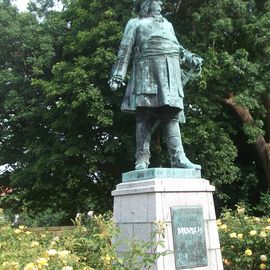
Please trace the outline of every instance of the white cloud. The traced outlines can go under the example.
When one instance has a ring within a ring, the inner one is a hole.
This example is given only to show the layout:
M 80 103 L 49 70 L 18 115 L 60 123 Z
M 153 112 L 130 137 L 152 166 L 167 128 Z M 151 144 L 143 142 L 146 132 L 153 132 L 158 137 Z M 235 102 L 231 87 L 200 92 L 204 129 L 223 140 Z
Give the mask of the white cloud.
M 30 0 L 13 0 L 12 3 L 17 6 L 17 7 L 19 10 L 20 11 L 26 11 L 27 9 L 27 5 L 29 1 Z
M 27 11 L 27 4 L 31 1 L 29 0 L 12 0 L 12 4 L 16 6 L 19 10 L 21 12 Z M 59 11 L 62 10 L 63 6 L 61 3 L 61 1 L 54 1 L 56 2 L 55 5 L 54 9 Z

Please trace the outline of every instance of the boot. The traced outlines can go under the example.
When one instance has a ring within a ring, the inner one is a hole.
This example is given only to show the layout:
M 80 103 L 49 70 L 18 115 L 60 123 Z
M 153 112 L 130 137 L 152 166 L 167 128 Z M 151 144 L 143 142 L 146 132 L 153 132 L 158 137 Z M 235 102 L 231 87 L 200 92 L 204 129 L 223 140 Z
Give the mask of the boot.
M 135 170 L 140 170 L 147 169 L 150 163 L 149 161 L 150 159 L 150 153 L 151 131 L 151 122 L 150 115 L 148 115 L 147 111 L 141 110 L 138 113 L 136 110 L 136 155 Z
M 201 169 L 201 166 L 197 164 L 192 163 L 186 156 L 182 145 L 181 138 L 182 137 L 176 136 L 170 136 L 172 137 L 167 137 L 166 140 L 168 151 L 170 158 L 171 167 L 174 168 L 180 168 L 197 169 Z
M 150 154 L 145 151 L 143 152 L 136 153 L 136 159 L 135 166 L 135 170 L 142 170 L 147 169 L 150 163 L 149 164 Z
M 175 116 L 171 118 L 167 117 L 168 118 L 163 119 L 162 123 L 163 131 L 165 138 L 170 159 L 171 167 L 174 168 L 182 168 L 197 169 L 201 169 L 201 166 L 197 164 L 192 163 L 186 156 L 183 147 L 181 137 L 180 129 L 178 121 L 178 115 L 175 115 Z

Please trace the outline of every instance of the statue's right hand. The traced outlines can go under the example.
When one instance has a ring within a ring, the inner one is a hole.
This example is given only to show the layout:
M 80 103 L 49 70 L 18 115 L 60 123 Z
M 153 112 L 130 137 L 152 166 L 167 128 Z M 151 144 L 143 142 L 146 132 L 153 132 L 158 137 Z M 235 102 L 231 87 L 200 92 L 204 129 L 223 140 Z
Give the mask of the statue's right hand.
M 123 85 L 124 85 L 123 81 L 121 79 L 117 78 L 111 78 L 108 83 L 109 83 L 109 85 L 112 91 L 115 91 Z
M 119 86 L 117 82 L 110 82 L 109 87 L 110 85 L 111 91 L 115 92 L 113 91 L 116 91 L 119 87 Z

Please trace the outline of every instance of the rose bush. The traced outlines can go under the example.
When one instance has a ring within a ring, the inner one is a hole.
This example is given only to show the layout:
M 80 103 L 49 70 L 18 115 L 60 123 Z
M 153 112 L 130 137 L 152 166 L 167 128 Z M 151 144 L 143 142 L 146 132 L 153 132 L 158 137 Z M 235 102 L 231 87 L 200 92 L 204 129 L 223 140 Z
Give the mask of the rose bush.
M 112 220 L 110 215 L 105 215 L 93 216 L 83 223 L 83 216 L 79 215 L 74 221 L 74 230 L 65 231 L 58 235 L 46 231 L 37 233 L 33 230 L 21 225 L 17 228 L 13 228 L 7 224 L 0 224 L 0 270 L 38 270 L 42 269 L 53 270 L 121 270 L 150 269 L 158 257 L 166 254 L 166 252 L 160 253 L 148 254 L 147 250 L 154 250 L 163 245 L 162 237 L 165 227 L 160 222 L 156 224 L 157 230 L 153 236 L 153 240 L 149 242 L 130 241 L 128 251 L 120 257 L 116 252 L 117 245 L 112 243 L 112 238 L 117 234 L 117 230 Z M 156 241 L 158 235 L 161 241 Z
M 227 270 L 241 270 L 270 269 L 270 218 L 264 217 L 260 218 L 246 215 L 244 208 L 239 206 L 236 211 L 228 210 L 224 211 L 221 217 L 217 222 L 220 238 L 224 267 Z

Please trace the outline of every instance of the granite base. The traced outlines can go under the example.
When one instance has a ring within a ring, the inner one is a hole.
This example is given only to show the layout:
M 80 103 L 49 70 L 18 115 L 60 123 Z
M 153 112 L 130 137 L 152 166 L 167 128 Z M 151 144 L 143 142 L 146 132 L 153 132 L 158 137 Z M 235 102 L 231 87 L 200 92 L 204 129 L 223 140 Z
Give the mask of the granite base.
M 165 177 L 155 177 L 144 180 L 138 180 L 141 171 L 130 172 L 127 179 L 123 176 L 127 182 L 119 184 L 112 193 L 114 197 L 114 220 L 121 232 L 117 240 L 124 241 L 131 239 L 143 240 L 145 241 L 150 240 L 151 234 L 154 230 L 156 221 L 162 221 L 166 223 L 165 246 L 164 250 L 174 251 L 173 242 L 171 220 L 170 207 L 175 206 L 202 206 L 203 210 L 203 214 L 208 262 L 208 266 L 204 267 L 188 268 L 186 269 L 207 270 L 223 270 L 219 239 L 216 222 L 216 218 L 212 193 L 215 189 L 208 181 L 199 177 L 200 171 L 196 170 L 188 172 L 193 178 L 187 177 L 186 170 L 181 172 L 174 169 L 165 169 L 162 173 L 162 168 L 158 168 L 149 172 L 144 172 L 145 175 L 161 175 Z M 175 268 L 174 252 L 172 252 L 164 257 L 160 257 L 152 269 L 155 270 L 179 270 Z M 127 248 L 125 244 L 119 246 L 118 252 L 124 252 Z M 186 177 L 166 177 L 166 175 L 174 175 L 181 174 Z M 167 170 L 174 170 L 169 172 Z

